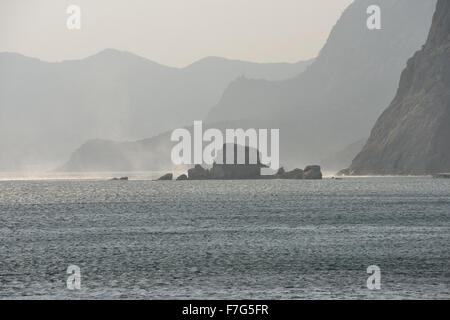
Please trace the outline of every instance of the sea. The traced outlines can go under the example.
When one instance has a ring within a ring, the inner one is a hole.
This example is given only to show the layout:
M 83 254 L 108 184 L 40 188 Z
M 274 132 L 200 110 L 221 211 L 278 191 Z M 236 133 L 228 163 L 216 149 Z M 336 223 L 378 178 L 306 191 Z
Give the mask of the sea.
M 450 179 L 434 179 L 426 177 L 367 177 L 315 180 L 177 181 L 154 181 L 141 176 L 127 181 L 111 181 L 101 178 L 3 179 L 0 183 L 0 299 L 377 299 L 450 299 Z M 378 271 L 379 289 L 367 285 L 374 266 Z M 74 277 L 79 280 L 79 287 L 74 286 Z

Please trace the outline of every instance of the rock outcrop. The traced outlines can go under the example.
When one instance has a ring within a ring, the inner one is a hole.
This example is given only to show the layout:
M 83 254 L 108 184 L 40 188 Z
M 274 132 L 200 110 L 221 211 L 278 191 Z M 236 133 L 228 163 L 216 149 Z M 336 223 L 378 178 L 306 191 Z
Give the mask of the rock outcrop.
M 450 179 L 450 173 L 442 173 L 444 174 L 440 173 L 442 174 L 437 174 L 433 175 L 433 178 L 440 179 Z
M 260 163 L 260 155 L 258 150 L 246 146 L 244 149 L 244 160 L 242 164 L 238 164 L 238 144 L 224 144 L 221 151 L 219 151 L 216 160 L 211 169 L 208 170 L 197 164 L 193 169 L 188 169 L 188 176 L 189 180 L 196 180 L 213 179 L 217 180 L 228 179 L 258 179 L 262 178 L 260 173 L 261 169 L 266 166 Z M 233 148 L 234 152 L 233 164 L 227 164 L 227 151 L 229 147 Z M 255 157 L 253 162 L 250 160 L 252 152 Z
M 211 179 L 215 180 L 250 179 L 260 179 L 265 176 L 261 176 L 260 171 L 261 166 L 249 164 L 220 164 L 214 163 L 211 169 L 204 169 L 201 165 L 197 165 L 193 168 L 188 170 L 188 180 L 204 180 Z
M 173 179 L 173 175 L 172 173 L 168 173 L 164 175 L 159 178 L 158 180 L 171 180 Z
M 130 179 L 127 177 L 121 177 L 119 178 L 115 177 L 110 180 L 112 181 L 127 181 Z
M 308 166 L 303 170 L 297 168 L 287 173 L 282 166 L 275 175 L 261 175 L 261 168 L 267 167 L 260 162 L 260 155 L 259 150 L 247 147 L 245 147 L 245 159 L 243 164 L 237 164 L 238 144 L 230 145 L 224 144 L 222 149 L 218 154 L 216 161 L 210 169 L 206 169 L 197 164 L 195 167 L 188 170 L 188 180 L 228 180 L 251 179 L 322 179 L 321 167 L 316 165 Z M 234 164 L 226 164 L 226 154 L 229 146 L 234 147 Z M 252 151 L 254 161 L 250 161 Z
M 435 174 L 445 172 L 450 172 L 450 0 L 439 0 L 437 5 L 429 35 L 426 44 L 408 61 L 406 69 L 402 73 L 398 90 L 396 96 L 390 105 L 379 118 L 371 132 L 371 136 L 361 152 L 355 158 L 346 173 L 354 175 L 414 175 Z
M 188 180 L 188 178 L 186 174 L 182 174 L 175 180 L 180 181 Z
M 259 169 L 257 171 L 253 169 L 256 167 L 248 167 L 251 165 L 220 165 L 214 164 L 212 168 L 208 170 L 197 164 L 194 168 L 189 170 L 189 180 L 230 180 L 253 179 L 284 179 L 299 180 L 303 179 L 308 180 L 318 180 L 322 179 L 322 173 L 319 165 L 308 166 L 303 170 L 298 168 L 287 172 L 281 167 L 275 175 L 261 175 Z
M 304 170 L 304 179 L 318 180 L 322 179 L 321 167 L 317 165 L 309 165 L 311 166 L 307 166 Z
M 281 167 L 275 176 L 276 179 L 304 179 L 304 170 L 299 169 L 297 168 L 289 172 L 286 172 L 283 167 Z
M 188 170 L 188 179 L 191 180 L 205 180 L 210 178 L 210 174 L 209 170 L 205 169 L 200 165 L 195 165 L 195 167 L 191 169 Z

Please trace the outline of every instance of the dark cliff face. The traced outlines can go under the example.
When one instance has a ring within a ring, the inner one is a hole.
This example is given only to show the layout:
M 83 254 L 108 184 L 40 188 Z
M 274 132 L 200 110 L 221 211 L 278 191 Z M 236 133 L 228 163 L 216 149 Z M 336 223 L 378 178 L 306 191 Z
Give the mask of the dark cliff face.
M 450 172 L 450 0 L 439 0 L 435 12 L 431 29 L 426 44 L 409 60 L 406 68 L 402 74 L 397 94 L 391 104 L 378 119 L 364 148 L 355 158 L 350 168 L 350 173 L 355 175 L 378 174 L 431 174 L 441 172 Z

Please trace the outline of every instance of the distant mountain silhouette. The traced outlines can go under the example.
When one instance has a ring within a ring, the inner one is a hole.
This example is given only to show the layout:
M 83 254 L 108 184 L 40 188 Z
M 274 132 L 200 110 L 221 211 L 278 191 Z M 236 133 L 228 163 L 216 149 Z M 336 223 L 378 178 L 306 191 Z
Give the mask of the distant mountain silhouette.
M 87 140 L 98 138 L 117 140 L 134 140 L 152 136 L 172 128 L 190 124 L 194 120 L 202 119 L 211 107 L 217 103 L 228 84 L 239 77 L 260 78 L 272 80 L 278 80 L 296 76 L 304 70 L 310 61 L 292 64 L 282 63 L 263 64 L 212 57 L 205 58 L 184 68 L 167 67 L 130 53 L 108 49 L 84 59 L 51 63 L 13 53 L 0 53 L 0 160 L 0 170 L 15 170 L 39 168 L 45 163 L 53 167 L 68 157 L 73 150 Z
M 238 79 L 227 88 L 219 104 L 211 110 L 206 119 L 210 124 L 217 121 L 236 120 L 247 121 L 247 127 L 269 127 L 280 128 L 282 161 L 297 166 L 317 162 L 344 148 L 353 142 L 368 136 L 371 128 L 378 117 L 394 96 L 400 75 L 406 64 L 407 59 L 425 42 L 430 25 L 436 2 L 435 0 L 380 0 L 375 2 L 381 7 L 382 30 L 368 30 L 366 23 L 368 6 L 374 4 L 373 0 L 356 0 L 344 12 L 332 31 L 325 45 L 312 65 L 304 72 L 295 78 L 277 82 L 262 80 Z
M 430 33 L 426 45 L 408 61 L 407 68 L 403 71 L 396 97 L 376 122 L 368 142 L 354 160 L 350 168 L 349 172 L 356 175 L 379 174 L 432 174 L 446 172 L 450 172 L 450 0 L 439 0 Z

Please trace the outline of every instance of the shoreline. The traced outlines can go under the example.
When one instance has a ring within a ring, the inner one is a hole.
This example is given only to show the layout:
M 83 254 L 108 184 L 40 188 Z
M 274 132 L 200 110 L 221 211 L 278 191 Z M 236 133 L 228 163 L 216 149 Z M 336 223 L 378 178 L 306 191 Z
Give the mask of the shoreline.
M 118 176 L 128 176 L 130 181 L 158 181 L 157 179 L 162 172 L 106 172 L 104 173 L 83 173 L 62 174 L 58 175 L 54 174 L 36 174 L 0 173 L 0 182 L 29 181 L 113 181 L 111 179 Z M 365 179 L 374 178 L 378 179 L 401 178 L 421 178 L 446 180 L 447 179 L 436 177 L 433 175 L 374 175 L 360 176 L 340 176 L 325 174 L 324 173 L 323 180 L 337 180 L 337 181 L 353 179 Z M 207 179 L 205 180 L 187 180 L 190 181 L 247 181 L 256 180 L 260 181 L 275 180 L 293 180 L 291 179 Z M 174 178 L 171 182 L 176 182 Z M 121 181 L 124 183 L 128 181 Z

